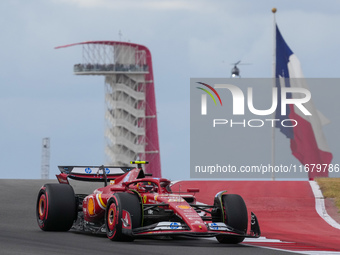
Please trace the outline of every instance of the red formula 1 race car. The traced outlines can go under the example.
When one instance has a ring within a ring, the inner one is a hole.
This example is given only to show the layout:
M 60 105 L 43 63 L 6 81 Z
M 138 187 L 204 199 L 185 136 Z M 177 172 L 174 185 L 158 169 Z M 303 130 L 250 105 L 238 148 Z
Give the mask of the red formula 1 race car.
M 216 194 L 213 205 L 198 204 L 194 195 L 188 195 L 199 191 L 198 189 L 188 189 L 186 193 L 174 194 L 171 190 L 171 183 L 168 179 L 160 178 L 153 178 L 145 174 L 142 168 L 142 161 L 137 161 L 137 168 L 99 166 L 101 167 L 59 166 L 61 173 L 57 177 L 60 184 L 46 184 L 40 189 L 37 200 L 36 213 L 38 224 L 41 229 L 47 231 L 67 231 L 72 229 L 79 231 L 97 233 L 105 233 L 109 239 L 120 241 L 131 241 L 136 238 L 146 236 L 172 236 L 215 237 L 222 243 L 238 243 L 243 241 L 245 237 L 256 238 L 260 236 L 260 228 L 255 214 L 251 213 L 250 231 L 247 235 L 248 223 L 248 215 L 246 206 L 241 196 L 223 191 Z M 68 178 L 77 180 L 94 181 L 104 181 L 104 187 L 96 189 L 92 194 L 75 194 L 73 188 L 69 184 Z

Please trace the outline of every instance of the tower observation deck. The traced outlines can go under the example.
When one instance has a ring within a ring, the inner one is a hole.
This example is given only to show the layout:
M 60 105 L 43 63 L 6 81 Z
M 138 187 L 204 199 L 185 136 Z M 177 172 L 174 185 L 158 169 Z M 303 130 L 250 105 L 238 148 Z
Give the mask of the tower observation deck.
M 152 63 L 151 54 L 148 48 L 142 45 L 131 43 L 116 41 L 89 41 L 87 42 L 78 43 L 56 47 L 56 49 L 79 45 L 82 46 L 82 62 L 74 65 L 74 74 L 79 75 L 101 75 L 105 76 L 106 128 L 105 132 L 106 144 L 105 152 L 107 157 L 107 164 L 123 166 L 128 165 L 131 160 L 144 160 L 149 161 L 149 165 L 145 165 L 145 171 L 152 174 L 155 177 L 161 177 L 161 171 L 156 107 Z

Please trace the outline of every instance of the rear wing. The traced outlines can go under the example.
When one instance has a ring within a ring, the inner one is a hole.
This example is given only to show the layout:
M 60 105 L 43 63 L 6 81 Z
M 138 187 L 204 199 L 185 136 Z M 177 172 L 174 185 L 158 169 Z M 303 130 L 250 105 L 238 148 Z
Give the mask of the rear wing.
M 113 180 L 122 175 L 123 175 L 134 168 L 128 167 L 106 166 L 57 166 L 62 174 L 56 175 L 60 183 L 68 183 L 67 177 L 75 180 L 95 182 L 103 182 L 107 183 L 107 181 Z

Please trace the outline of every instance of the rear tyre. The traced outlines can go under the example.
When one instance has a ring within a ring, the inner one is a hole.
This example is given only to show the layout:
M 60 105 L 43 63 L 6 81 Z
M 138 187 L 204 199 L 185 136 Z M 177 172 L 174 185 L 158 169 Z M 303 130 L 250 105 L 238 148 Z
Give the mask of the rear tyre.
M 70 185 L 62 184 L 45 184 L 40 190 L 38 194 L 37 202 L 36 207 L 36 215 L 38 224 L 41 229 L 45 231 L 68 231 L 72 226 L 77 214 L 76 209 L 76 202 L 75 195 L 73 189 Z
M 224 213 L 222 213 L 223 221 L 226 224 L 232 227 L 237 230 L 242 231 L 246 234 L 248 225 L 248 215 L 246 206 L 244 201 L 242 197 L 236 194 L 227 194 L 222 196 L 222 209 Z M 221 235 L 216 237 L 219 242 L 222 243 L 235 244 L 239 243 L 243 241 L 245 237 L 231 236 L 225 236 Z
M 105 215 L 105 223 L 107 236 L 110 240 L 115 241 L 133 241 L 132 229 L 137 228 L 141 226 L 142 216 L 141 205 L 139 199 L 136 194 L 124 193 L 115 193 L 109 200 L 107 204 Z

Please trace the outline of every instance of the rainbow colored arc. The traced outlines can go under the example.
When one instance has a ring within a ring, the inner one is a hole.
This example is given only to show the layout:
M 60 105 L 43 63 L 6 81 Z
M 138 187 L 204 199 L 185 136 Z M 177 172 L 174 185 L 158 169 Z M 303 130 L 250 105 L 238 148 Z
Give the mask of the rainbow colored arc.
M 211 86 L 207 84 L 200 82 L 196 82 L 199 84 L 203 85 L 207 87 L 212 91 L 214 92 L 214 93 L 217 97 L 218 98 L 221 105 L 222 107 L 222 102 L 220 97 L 216 90 Z M 197 87 L 197 88 L 202 90 L 206 92 L 213 100 L 215 104 L 216 105 L 217 105 L 216 101 L 212 93 L 208 90 L 203 88 Z

